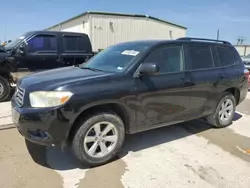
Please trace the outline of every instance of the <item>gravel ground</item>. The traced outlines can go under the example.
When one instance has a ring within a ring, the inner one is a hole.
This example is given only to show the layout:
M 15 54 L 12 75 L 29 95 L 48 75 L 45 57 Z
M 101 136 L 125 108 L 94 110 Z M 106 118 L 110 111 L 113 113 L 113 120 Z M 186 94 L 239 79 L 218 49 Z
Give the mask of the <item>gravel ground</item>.
M 247 98 L 237 109 L 233 125 L 227 128 L 221 129 L 214 129 L 201 121 L 192 121 L 187 123 L 170 126 L 128 136 L 123 149 L 118 158 L 114 161 L 106 165 L 99 167 L 90 169 L 86 168 L 78 163 L 67 149 L 64 153 L 56 148 L 48 148 L 36 145 L 25 141 L 13 127 L 10 115 L 10 102 L 0 103 L 0 187 L 21 188 L 35 188 L 50 187 L 57 188 L 61 187 L 68 188 L 118 188 L 122 187 L 133 188 L 164 188 L 168 187 L 179 188 L 250 188 L 250 116 L 250 92 Z

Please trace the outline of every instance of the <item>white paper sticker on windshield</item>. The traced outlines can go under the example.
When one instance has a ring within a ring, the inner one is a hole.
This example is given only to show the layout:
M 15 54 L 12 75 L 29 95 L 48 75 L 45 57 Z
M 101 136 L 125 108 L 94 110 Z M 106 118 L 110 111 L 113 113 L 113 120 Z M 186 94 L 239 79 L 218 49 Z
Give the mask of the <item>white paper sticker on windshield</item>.
M 117 67 L 118 70 L 122 70 L 123 68 L 124 67 L 119 67 L 121 66 Z
M 121 53 L 124 55 L 128 55 L 135 56 L 140 53 L 138 51 L 130 50 L 126 50 Z
M 21 40 L 25 38 L 26 37 L 22 36 L 18 38 L 21 39 Z

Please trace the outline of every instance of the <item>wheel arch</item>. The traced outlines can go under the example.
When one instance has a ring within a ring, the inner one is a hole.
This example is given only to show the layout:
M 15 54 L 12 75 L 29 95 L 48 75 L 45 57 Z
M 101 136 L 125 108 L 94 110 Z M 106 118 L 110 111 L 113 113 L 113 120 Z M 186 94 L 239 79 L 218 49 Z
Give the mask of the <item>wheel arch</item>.
M 225 90 L 225 92 L 229 92 L 230 93 L 234 96 L 236 101 L 236 105 L 240 104 L 239 103 L 240 97 L 240 90 L 238 88 L 234 87 L 230 88 L 229 88 Z
M 13 80 L 11 73 L 7 70 L 3 68 L 0 67 L 0 76 L 1 76 L 9 80 L 9 82 L 12 82 Z
M 117 102 L 106 102 L 108 103 L 94 104 L 89 106 L 82 111 L 76 118 L 73 122 L 71 127 L 67 135 L 67 140 L 69 144 L 72 140 L 73 140 L 74 136 L 79 128 L 80 128 L 80 126 L 79 122 L 82 121 L 86 120 L 87 118 L 93 114 L 100 112 L 110 112 L 114 113 L 119 116 L 122 120 L 124 124 L 126 133 L 129 133 L 130 131 L 130 118 L 129 113 L 125 106 L 124 105 Z
M 0 68 L 0 76 L 4 76 L 2 77 L 7 78 L 9 79 L 12 78 L 12 77 L 9 71 L 1 67 Z

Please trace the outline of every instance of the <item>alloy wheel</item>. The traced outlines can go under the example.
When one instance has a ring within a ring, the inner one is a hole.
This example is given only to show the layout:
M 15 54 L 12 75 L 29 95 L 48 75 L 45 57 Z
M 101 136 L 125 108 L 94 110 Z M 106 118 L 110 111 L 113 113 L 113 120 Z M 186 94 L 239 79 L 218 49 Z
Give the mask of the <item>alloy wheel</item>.
M 220 121 L 225 122 L 227 121 L 232 117 L 233 113 L 234 106 L 233 105 L 233 101 L 230 99 L 225 99 L 222 103 L 219 111 L 219 115 Z
M 87 154 L 92 157 L 98 158 L 107 156 L 113 150 L 117 143 L 118 139 L 118 132 L 116 128 L 112 123 L 108 122 L 101 122 L 92 126 L 88 132 L 87 133 L 84 139 L 84 149 Z
M 0 83 L 0 96 L 3 95 L 4 91 L 4 87 L 2 83 Z

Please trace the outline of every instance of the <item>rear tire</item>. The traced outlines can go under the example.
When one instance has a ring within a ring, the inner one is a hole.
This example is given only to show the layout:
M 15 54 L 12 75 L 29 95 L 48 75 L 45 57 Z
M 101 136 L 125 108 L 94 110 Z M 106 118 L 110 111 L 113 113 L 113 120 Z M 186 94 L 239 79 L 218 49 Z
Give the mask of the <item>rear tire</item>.
M 218 128 L 221 128 L 229 126 L 232 122 L 235 112 L 236 106 L 236 102 L 235 98 L 231 93 L 227 92 L 224 92 L 220 100 L 214 113 L 208 116 L 207 119 L 208 123 Z
M 11 91 L 10 85 L 8 81 L 8 80 L 1 76 L 0 77 L 0 102 L 4 102 L 10 95 L 10 91 Z
M 112 160 L 116 156 L 123 144 L 125 135 L 125 131 L 123 122 L 120 117 L 115 114 L 106 112 L 104 113 L 99 113 L 92 116 L 87 119 L 87 120 L 80 122 L 80 127 L 76 133 L 73 139 L 72 146 L 73 152 L 78 159 L 84 164 L 88 166 L 97 166 L 102 165 Z

